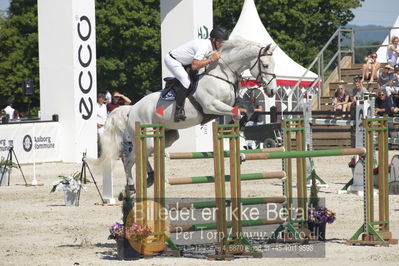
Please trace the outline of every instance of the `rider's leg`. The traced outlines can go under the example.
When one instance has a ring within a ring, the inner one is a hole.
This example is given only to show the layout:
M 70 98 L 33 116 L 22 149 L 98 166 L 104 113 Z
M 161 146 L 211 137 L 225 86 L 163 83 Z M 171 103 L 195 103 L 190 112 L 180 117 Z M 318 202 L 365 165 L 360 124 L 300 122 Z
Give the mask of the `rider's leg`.
M 181 63 L 175 59 L 168 55 L 164 57 L 165 64 L 171 72 L 180 82 L 175 88 L 176 92 L 176 108 L 174 120 L 177 122 L 186 118 L 184 111 L 184 103 L 187 92 L 187 88 L 189 88 L 191 82 L 188 74 Z
M 183 120 L 183 122 L 186 118 L 184 108 L 185 100 L 187 92 L 187 89 L 179 82 L 178 81 L 175 88 L 176 94 L 176 106 L 174 118 L 174 121 L 177 122 L 181 120 Z

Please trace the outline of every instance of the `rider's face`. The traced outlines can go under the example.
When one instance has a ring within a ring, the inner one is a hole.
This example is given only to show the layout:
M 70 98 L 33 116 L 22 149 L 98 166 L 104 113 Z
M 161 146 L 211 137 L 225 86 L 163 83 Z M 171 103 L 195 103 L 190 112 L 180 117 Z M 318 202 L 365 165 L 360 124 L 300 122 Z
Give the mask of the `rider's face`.
M 218 39 L 216 39 L 215 42 L 216 49 L 219 50 L 222 44 L 222 40 Z

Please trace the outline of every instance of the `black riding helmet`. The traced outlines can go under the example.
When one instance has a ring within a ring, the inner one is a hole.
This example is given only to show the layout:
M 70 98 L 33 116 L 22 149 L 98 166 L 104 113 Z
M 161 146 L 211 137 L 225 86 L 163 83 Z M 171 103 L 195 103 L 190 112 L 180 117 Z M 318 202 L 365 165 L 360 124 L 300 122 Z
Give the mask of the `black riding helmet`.
M 399 64 L 396 64 L 394 67 L 394 71 L 398 71 L 399 69 Z
M 222 27 L 214 27 L 211 32 L 210 35 L 211 38 L 214 38 L 219 39 L 223 41 L 228 40 L 229 34 L 227 30 Z

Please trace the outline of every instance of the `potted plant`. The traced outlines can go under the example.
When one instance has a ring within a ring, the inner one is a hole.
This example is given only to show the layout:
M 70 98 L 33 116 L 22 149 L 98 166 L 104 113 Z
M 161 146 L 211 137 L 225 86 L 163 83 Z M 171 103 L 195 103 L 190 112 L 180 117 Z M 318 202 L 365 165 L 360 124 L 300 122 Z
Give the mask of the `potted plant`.
M 110 234 L 108 239 L 114 239 L 117 244 L 117 255 L 120 260 L 131 260 L 140 258 L 140 247 L 131 248 L 132 247 L 128 239 L 140 241 L 145 238 L 151 234 L 151 229 L 146 225 L 138 225 L 133 223 L 128 227 L 126 227 L 129 215 L 134 206 L 133 201 L 131 194 L 128 189 L 125 189 L 124 193 L 120 193 L 119 200 L 122 200 L 122 224 L 116 221 L 110 229 Z
M 85 192 L 87 189 L 82 183 L 80 179 L 80 172 L 77 172 L 73 174 L 68 176 L 58 175 L 60 179 L 54 182 L 51 190 L 50 193 L 61 190 L 65 191 L 64 192 L 65 205 L 68 206 L 77 206 L 78 202 L 78 193 L 82 188 Z
M 0 160 L 0 186 L 4 186 L 8 185 L 8 179 L 9 173 L 10 173 L 12 168 L 15 167 L 16 169 L 17 165 L 16 164 L 9 160 L 4 159 L 4 157 L 1 157 Z
M 327 223 L 331 224 L 335 221 L 336 217 L 335 213 L 331 210 L 325 207 L 320 206 L 320 200 L 318 197 L 318 188 L 316 182 L 316 174 L 314 169 L 311 174 L 311 178 L 312 182 L 310 195 L 308 215 L 308 223 L 309 229 L 313 235 L 313 236 L 317 236 L 317 240 L 321 241 L 325 241 L 325 237 L 326 225 Z

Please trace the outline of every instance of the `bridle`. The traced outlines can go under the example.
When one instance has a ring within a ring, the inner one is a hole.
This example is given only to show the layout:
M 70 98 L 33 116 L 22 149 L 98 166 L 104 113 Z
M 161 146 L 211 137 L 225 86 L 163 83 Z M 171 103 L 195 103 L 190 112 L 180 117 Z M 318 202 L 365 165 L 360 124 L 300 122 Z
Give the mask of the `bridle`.
M 257 59 L 253 65 L 251 66 L 249 70 L 251 71 L 257 64 L 258 66 L 258 74 L 256 78 L 257 81 L 259 81 L 259 77 L 263 74 L 267 75 L 271 75 L 272 77 L 266 85 L 267 87 L 275 78 L 276 80 L 276 75 L 273 73 L 262 71 L 261 64 L 261 57 L 266 56 L 270 56 L 274 55 L 271 53 L 267 53 L 270 47 L 270 44 L 269 46 L 260 48 Z
M 272 77 L 266 85 L 267 87 L 276 77 L 277 76 L 273 73 L 266 72 L 261 70 L 260 60 L 262 56 L 272 56 L 272 53 L 268 54 L 267 51 L 269 50 L 270 46 L 270 45 L 266 47 L 261 47 L 258 54 L 257 59 L 254 64 L 250 67 L 250 71 L 254 68 L 257 63 L 258 65 L 258 74 L 256 78 L 256 79 L 259 83 L 259 78 L 262 74 L 271 75 Z M 235 82 L 233 82 L 225 78 L 211 74 L 207 70 L 206 68 L 205 72 L 201 74 L 203 75 L 207 75 L 224 81 L 228 83 L 233 86 L 236 100 L 237 102 L 239 88 L 238 83 L 242 78 L 241 74 L 235 72 L 222 58 L 220 58 L 234 75 L 235 77 Z

